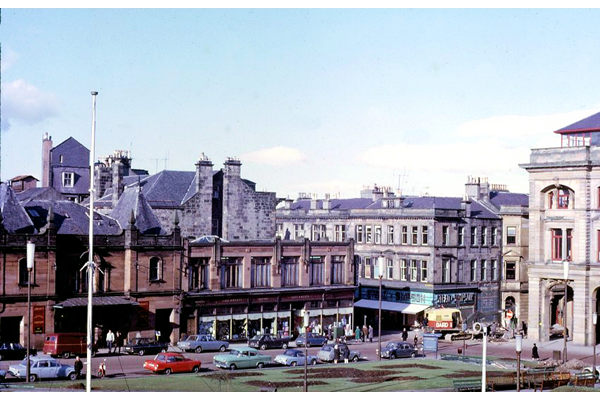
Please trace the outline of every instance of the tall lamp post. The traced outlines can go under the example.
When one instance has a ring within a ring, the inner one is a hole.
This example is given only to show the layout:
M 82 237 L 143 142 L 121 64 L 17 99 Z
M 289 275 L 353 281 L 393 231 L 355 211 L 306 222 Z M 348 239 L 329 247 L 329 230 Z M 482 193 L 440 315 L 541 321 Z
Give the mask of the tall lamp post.
M 304 392 L 307 392 L 308 390 L 307 367 L 308 363 L 308 331 L 307 329 L 309 325 L 309 311 L 305 309 L 302 310 L 303 314 L 304 332 L 305 336 L 304 351 L 305 356 L 304 371 Z
M 564 342 L 563 359 L 563 363 L 567 363 L 567 339 L 568 335 L 567 324 L 567 305 L 568 287 L 569 265 L 569 261 L 565 260 L 563 264 L 564 282 L 564 288 L 563 311 L 563 322 L 564 328 L 563 332 Z
M 28 294 L 27 325 L 27 344 L 26 357 L 27 361 L 26 368 L 26 379 L 28 383 L 30 379 L 30 358 L 31 336 L 31 286 L 32 272 L 34 267 L 35 249 L 35 243 L 28 241 L 26 249 L 27 253 L 27 261 L 28 283 Z
M 592 321 L 594 329 L 593 332 L 594 349 L 593 352 L 593 368 L 592 372 L 593 372 L 595 376 L 597 374 L 596 369 L 596 345 L 597 339 L 596 334 L 597 316 L 597 312 L 592 313 Z
M 384 257 L 380 257 L 378 260 L 379 268 L 379 306 L 378 313 L 379 311 L 378 318 L 378 353 L 379 361 L 381 361 L 381 354 L 382 350 L 381 343 L 381 338 L 382 334 L 381 330 L 382 316 L 382 281 L 383 275 Z
M 516 391 L 520 393 L 521 380 L 521 376 L 520 372 L 521 368 L 520 364 L 521 358 L 522 344 L 522 340 L 523 336 L 520 334 L 515 335 L 516 342 L 515 340 L 515 346 L 517 357 L 517 386 Z

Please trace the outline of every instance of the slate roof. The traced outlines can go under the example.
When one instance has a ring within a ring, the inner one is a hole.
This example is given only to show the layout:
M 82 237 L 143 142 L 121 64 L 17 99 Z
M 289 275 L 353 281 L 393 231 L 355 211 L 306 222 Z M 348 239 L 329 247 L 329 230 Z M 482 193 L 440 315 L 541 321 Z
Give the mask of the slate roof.
M 600 131 L 600 112 L 565 127 L 555 131 L 555 133 L 585 132 Z
M 51 187 L 37 187 L 28 189 L 22 192 L 16 193 L 16 197 L 23 206 L 28 202 L 35 199 L 54 200 L 65 200 L 64 196 L 60 194 L 57 190 Z
M 144 234 L 163 234 L 167 233 L 162 228 L 160 223 L 139 187 L 126 187 L 124 191 L 115 207 L 110 214 L 114 219 L 118 221 L 121 227 L 127 227 L 129 223 L 132 211 L 135 218 L 135 225 L 140 232 Z
M 0 211 L 2 219 L 0 223 L 8 233 L 35 233 L 34 223 L 18 200 L 13 190 L 7 183 L 4 182 L 0 184 Z
M 402 199 L 402 208 L 407 209 L 420 209 L 424 210 L 435 209 L 439 209 L 458 210 L 462 208 L 462 203 L 463 199 L 459 197 L 407 197 Z M 374 201 L 369 198 L 354 198 L 350 199 L 331 199 L 331 210 L 383 209 L 394 210 L 383 206 L 382 200 L 378 200 Z M 471 205 L 471 214 L 473 218 L 478 218 L 495 219 L 499 218 L 496 214 L 477 202 L 473 201 Z M 309 210 L 311 200 L 307 199 L 301 199 L 292 203 L 291 210 Z M 322 209 L 323 201 L 317 199 L 317 209 Z
M 80 204 L 67 200 L 31 200 L 24 205 L 36 228 L 39 229 L 47 224 L 48 211 L 51 207 L 54 214 L 54 222 L 56 226 L 58 234 L 71 235 L 88 235 L 89 229 L 88 208 Z M 103 235 L 119 235 L 122 231 L 118 221 L 108 216 L 95 212 L 94 215 L 94 234 Z
M 90 151 L 84 146 L 72 137 L 70 137 L 51 149 L 51 166 L 66 166 L 89 167 L 89 161 Z M 61 164 L 58 155 L 63 155 L 63 161 Z
M 524 194 L 505 192 L 496 192 L 492 191 L 490 194 L 490 202 L 497 207 L 506 206 L 518 206 L 529 207 L 529 198 L 528 194 Z

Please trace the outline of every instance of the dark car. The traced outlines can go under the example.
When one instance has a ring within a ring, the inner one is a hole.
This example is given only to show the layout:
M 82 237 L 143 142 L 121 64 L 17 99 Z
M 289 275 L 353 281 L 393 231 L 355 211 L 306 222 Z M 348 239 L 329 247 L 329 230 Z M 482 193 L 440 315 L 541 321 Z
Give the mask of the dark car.
M 257 348 L 263 350 L 270 348 L 278 348 L 287 349 L 290 339 L 289 337 L 279 337 L 273 336 L 269 334 L 262 334 L 260 335 L 256 335 L 248 341 L 248 346 L 253 348 Z
M 21 360 L 25 358 L 27 354 L 27 349 L 23 347 L 20 343 L 0 343 L 0 360 Z M 34 349 L 30 349 L 30 355 L 36 355 L 37 351 Z
M 149 338 L 136 338 L 129 341 L 124 347 L 124 352 L 131 354 L 137 354 L 141 356 L 147 354 L 157 354 L 161 352 L 166 352 L 168 349 L 168 343 L 160 343 L 153 339 Z
M 391 359 L 407 357 L 416 357 L 417 351 L 412 343 L 404 342 L 397 342 L 393 341 L 388 343 L 386 347 L 382 349 L 381 356 L 384 358 L 389 358 Z
M 307 347 L 314 346 L 322 346 L 328 342 L 328 340 L 326 336 L 320 335 L 309 331 L 308 336 L 308 342 L 306 345 Z M 296 345 L 302 348 L 305 344 L 305 339 L 306 335 L 304 334 L 300 334 L 296 340 Z

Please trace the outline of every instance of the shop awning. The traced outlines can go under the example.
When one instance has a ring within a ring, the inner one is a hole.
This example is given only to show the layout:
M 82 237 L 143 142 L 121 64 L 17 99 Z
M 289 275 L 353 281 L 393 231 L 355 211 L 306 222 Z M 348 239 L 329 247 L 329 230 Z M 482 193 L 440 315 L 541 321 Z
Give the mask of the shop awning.
M 431 306 L 426 305 L 414 304 L 395 302 L 381 301 L 381 307 L 383 310 L 400 312 L 406 314 L 416 314 L 430 307 Z M 354 303 L 355 307 L 374 309 L 379 309 L 379 301 L 375 300 L 370 300 L 362 299 Z
M 92 302 L 93 306 L 106 306 L 139 305 L 139 303 L 135 301 L 122 297 L 112 296 L 108 296 L 104 297 L 93 297 Z M 52 307 L 57 308 L 87 307 L 88 303 L 88 297 L 80 297 L 78 298 L 72 298 L 56 304 Z

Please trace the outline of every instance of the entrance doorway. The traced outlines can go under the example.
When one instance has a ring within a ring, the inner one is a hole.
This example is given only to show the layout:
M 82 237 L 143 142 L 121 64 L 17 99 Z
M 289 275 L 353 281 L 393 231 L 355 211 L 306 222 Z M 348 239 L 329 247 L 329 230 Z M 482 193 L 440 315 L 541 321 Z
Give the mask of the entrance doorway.
M 21 325 L 23 321 L 23 317 L 0 317 L 0 343 L 4 342 L 9 343 L 17 343 L 26 344 L 21 339 Z

